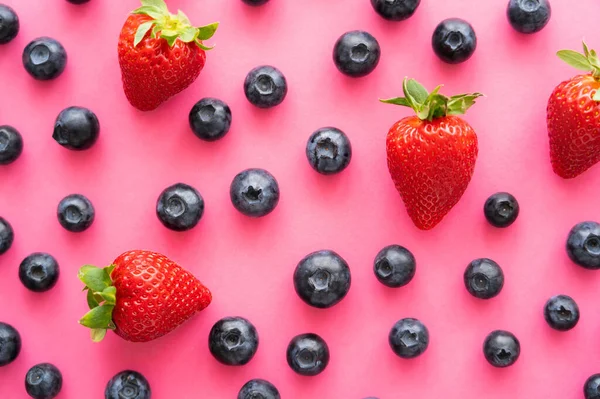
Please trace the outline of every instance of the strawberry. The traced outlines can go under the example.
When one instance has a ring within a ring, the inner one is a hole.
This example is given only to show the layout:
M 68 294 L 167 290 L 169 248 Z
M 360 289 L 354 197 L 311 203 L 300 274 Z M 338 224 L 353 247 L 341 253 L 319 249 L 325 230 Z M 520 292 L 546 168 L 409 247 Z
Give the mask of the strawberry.
M 133 11 L 126 21 L 121 31 L 118 44 L 118 56 L 121 69 L 124 92 L 130 103 L 136 108 L 142 111 L 149 111 L 155 109 L 162 103 L 191 85 L 199 75 L 205 64 L 206 58 L 205 50 L 211 50 L 202 41 L 212 38 L 218 26 L 218 22 L 197 28 L 192 26 L 190 21 L 180 9 L 177 15 L 171 14 L 163 0 L 142 0 L 142 7 Z
M 442 86 L 437 87 L 430 93 L 415 80 L 404 79 L 403 88 L 405 96 L 380 101 L 385 103 L 411 107 L 416 112 L 416 116 L 406 117 L 392 126 L 387 136 L 387 161 L 390 174 L 412 220 L 418 229 L 429 230 L 436 226 L 459 200 L 465 191 L 472 177 L 478 152 L 477 136 L 471 126 L 456 115 L 464 114 L 481 94 L 477 93 L 447 97 L 438 93 Z
M 581 174 L 600 161 L 600 61 L 595 51 L 588 49 L 587 45 L 583 42 L 584 54 L 569 50 L 558 51 L 557 55 L 568 64 L 587 73 L 576 76 L 569 80 L 563 82 L 556 87 L 550 97 L 547 108 L 547 126 L 550 144 L 551 163 L 554 171 L 558 176 L 567 179 L 573 178 Z
M 208 306 L 212 299 L 210 291 L 191 274 L 163 255 L 155 252 L 135 250 L 124 253 L 115 259 L 112 265 L 102 268 L 86 265 L 79 270 L 78 276 L 86 286 L 88 304 L 91 310 L 80 320 L 80 324 L 91 329 L 92 339 L 96 342 L 103 340 L 108 328 L 124 339 L 133 342 L 146 342 L 160 337 L 172 331 L 195 314 Z

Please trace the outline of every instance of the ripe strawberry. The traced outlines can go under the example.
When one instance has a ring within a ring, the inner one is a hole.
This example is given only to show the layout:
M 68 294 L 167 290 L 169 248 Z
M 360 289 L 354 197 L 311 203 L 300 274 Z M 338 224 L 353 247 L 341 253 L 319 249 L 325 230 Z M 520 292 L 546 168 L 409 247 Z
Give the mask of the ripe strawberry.
M 80 320 L 80 324 L 92 329 L 92 339 L 97 342 L 103 339 L 108 329 L 114 330 L 116 334 L 126 340 L 136 342 L 146 342 L 160 337 L 172 331 L 195 314 L 208 306 L 212 299 L 210 291 L 191 274 L 162 254 L 148 251 L 135 250 L 124 253 L 114 260 L 113 265 L 103 268 L 86 265 L 79 270 L 79 278 L 86 286 L 88 304 L 91 310 Z
M 557 55 L 568 64 L 578 69 L 590 72 L 575 77 L 558 85 L 550 96 L 547 108 L 547 125 L 550 144 L 550 153 L 552 166 L 555 173 L 565 179 L 573 178 L 581 174 L 600 161 L 600 61 L 595 51 L 590 49 L 583 42 L 584 54 L 569 50 L 558 51 Z
M 428 230 L 436 226 L 460 199 L 471 180 L 478 152 L 477 138 L 473 129 L 463 120 L 455 115 L 463 114 L 482 95 L 478 93 L 458 95 L 449 98 L 438 93 L 441 86 L 436 87 L 431 94 L 424 87 L 414 80 L 405 79 L 403 85 L 405 96 L 381 101 L 385 103 L 394 104 L 413 108 L 417 115 L 404 118 L 393 125 L 387 136 L 387 162 L 392 179 L 406 206 L 408 214 L 419 229 Z
M 136 108 L 142 111 L 149 111 L 155 109 L 162 103 L 191 85 L 199 75 L 205 64 L 206 58 L 205 50 L 211 50 L 201 42 L 212 37 L 218 26 L 218 22 L 198 28 L 192 26 L 190 21 L 180 9 L 177 15 L 170 14 L 164 0 L 142 0 L 142 7 L 133 11 L 124 24 L 119 38 L 118 49 L 119 63 L 121 68 L 124 91 L 129 102 Z

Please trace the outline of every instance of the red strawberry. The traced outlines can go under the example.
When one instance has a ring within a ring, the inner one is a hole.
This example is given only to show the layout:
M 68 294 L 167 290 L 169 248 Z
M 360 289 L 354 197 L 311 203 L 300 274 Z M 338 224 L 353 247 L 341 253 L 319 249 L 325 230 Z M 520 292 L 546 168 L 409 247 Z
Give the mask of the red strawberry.
M 92 329 L 92 339 L 97 342 L 103 339 L 108 329 L 114 330 L 116 334 L 128 341 L 145 342 L 158 338 L 172 331 L 195 314 L 208 306 L 212 299 L 210 291 L 191 274 L 162 254 L 148 251 L 136 250 L 124 253 L 117 258 L 110 267 L 100 268 L 93 266 L 83 266 L 79 271 L 79 278 L 86 286 L 88 303 L 91 310 L 80 320 L 80 324 Z
M 199 75 L 205 64 L 206 58 L 205 50 L 210 50 L 201 41 L 212 38 L 218 26 L 218 22 L 198 28 L 192 26 L 190 21 L 180 10 L 177 15 L 170 14 L 164 0 L 142 0 L 142 6 L 133 12 L 125 22 L 119 38 L 118 49 L 119 63 L 121 68 L 124 91 L 129 102 L 136 108 L 142 111 L 148 111 L 156 108 L 162 103 L 191 85 Z
M 414 109 L 417 116 L 406 117 L 395 124 L 390 130 L 387 137 L 387 155 L 388 167 L 393 181 L 405 204 L 408 214 L 419 229 L 428 230 L 436 226 L 459 200 L 465 191 L 472 177 L 478 152 L 477 136 L 471 126 L 455 115 L 462 114 L 475 103 L 475 99 L 482 95 L 478 93 L 458 95 L 449 98 L 439 94 L 440 85 L 431 94 L 416 81 L 405 79 L 403 85 L 405 96 L 381 101 L 387 103 L 410 107 Z
M 577 76 L 557 86 L 550 97 L 547 109 L 547 125 L 550 143 L 550 153 L 552 166 L 555 173 L 565 179 L 573 178 L 581 174 L 600 161 L 600 61 L 595 51 L 589 50 L 584 42 L 584 54 L 569 50 L 558 51 L 557 55 L 571 66 L 590 73 Z

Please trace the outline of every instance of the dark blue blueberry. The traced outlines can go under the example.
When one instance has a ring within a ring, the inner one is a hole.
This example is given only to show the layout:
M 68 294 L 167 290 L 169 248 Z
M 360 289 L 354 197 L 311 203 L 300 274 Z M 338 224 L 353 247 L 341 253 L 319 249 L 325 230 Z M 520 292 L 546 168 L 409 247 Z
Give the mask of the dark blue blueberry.
M 405 20 L 412 16 L 415 12 L 420 3 L 420 0 L 371 0 L 371 3 L 376 12 L 385 19 L 391 21 L 400 21 Z
M 130 370 L 124 370 L 115 375 L 107 384 L 105 390 L 105 399 L 151 399 L 151 388 L 146 378 L 138 372 Z
M 4 4 L 0 4 L 0 44 L 5 44 L 13 40 L 18 34 L 20 27 L 19 19 L 15 11 L 10 7 Z
M 257 331 L 253 324 L 245 318 L 239 317 L 225 317 L 214 324 L 209 335 L 209 350 L 216 360 L 223 364 L 233 366 L 239 366 L 247 364 L 254 357 L 259 345 L 259 339 Z
M 345 33 L 336 41 L 333 52 L 333 60 L 338 70 L 344 74 L 351 77 L 362 77 L 371 73 L 377 66 L 380 60 L 381 50 L 378 41 L 368 32 L 355 30 Z
M 253 6 L 259 6 L 267 3 L 270 0 L 242 0 L 244 3 Z
M 306 154 L 311 167 L 316 171 L 322 174 L 327 175 L 335 174 L 341 172 L 349 165 L 352 155 L 352 148 L 349 140 L 345 133 L 338 129 L 333 127 L 324 127 L 314 132 L 310 137 L 307 143 L 306 150 Z
M 424 324 L 418 320 L 413 318 L 404 318 L 395 323 L 390 332 L 388 338 L 390 346 L 395 354 L 400 357 L 406 359 L 414 358 L 425 352 L 429 344 L 429 334 L 428 330 Z
M 560 331 L 566 331 L 570 330 L 576 326 L 580 317 L 580 312 L 577 303 L 570 297 L 566 295 L 557 295 L 548 300 L 544 308 L 544 317 L 549 326 L 554 329 Z
M 265 380 L 261 379 L 254 379 L 247 382 L 241 389 L 238 394 L 238 399 L 281 399 L 279 392 L 275 386 L 271 383 Z
M 66 148 L 72 150 L 79 151 L 88 149 L 94 145 L 98 138 L 100 130 L 99 122 L 95 114 L 87 108 L 74 106 L 65 109 L 59 114 L 56 120 L 52 137 L 57 143 Z
M 549 21 L 551 16 L 551 7 L 548 0 L 510 0 L 507 9 L 507 16 L 511 25 L 516 31 L 527 34 L 535 33 L 543 29 Z
M 484 214 L 488 222 L 495 227 L 505 228 L 514 223 L 518 216 L 520 210 L 519 203 L 513 195 L 505 192 L 500 192 L 494 194 L 487 199 L 484 205 Z
M 600 399 L 600 374 L 595 374 L 591 376 L 586 380 L 583 390 L 584 392 L 585 399 Z
M 462 63 L 470 58 L 473 54 L 477 45 L 477 40 L 476 35 L 471 25 L 462 19 L 454 18 L 443 20 L 436 28 L 432 37 L 432 46 L 435 53 L 441 60 L 447 63 L 454 64 Z
M 84 4 L 90 1 L 91 0 L 66 0 L 69 2 L 73 4 L 80 5 L 80 4 Z
M 262 217 L 272 212 L 278 204 L 280 195 L 277 181 L 270 173 L 263 169 L 255 169 L 244 170 L 234 177 L 230 187 L 230 197 L 233 204 L 236 209 L 243 214 L 252 217 Z
M 0 127 L 0 165 L 7 165 L 13 163 L 22 154 L 23 148 L 23 142 L 22 137 L 16 129 L 10 126 L 5 125 Z
M 206 141 L 215 141 L 225 136 L 229 131 L 232 120 L 232 115 L 229 106 L 224 102 L 215 98 L 203 98 L 194 105 L 189 114 L 189 124 L 194 134 L 199 138 Z
M 33 253 L 24 259 L 19 266 L 19 279 L 26 288 L 34 292 L 38 292 L 39 293 L 47 291 L 54 287 L 58 280 L 60 272 L 58 263 L 52 256 L 46 253 Z
M 416 270 L 416 261 L 412 253 L 407 249 L 398 245 L 391 245 L 382 249 L 377 255 L 374 262 L 374 272 L 377 279 L 383 284 L 392 288 L 397 288 L 407 285 L 414 277 Z
M 287 350 L 286 357 L 288 364 L 293 371 L 304 376 L 314 376 L 320 374 L 327 366 L 330 359 L 330 355 L 328 345 L 319 335 L 312 333 L 306 333 L 294 337 L 289 344 Z
M 62 388 L 62 374 L 56 366 L 48 363 L 34 365 L 27 373 L 25 379 L 25 387 L 29 396 L 35 399 L 53 399 L 59 394 Z
M 25 48 L 22 57 L 23 64 L 26 70 L 34 79 L 43 81 L 55 79 L 63 73 L 67 63 L 67 53 L 63 46 L 56 40 L 48 37 L 41 37 L 31 41 Z
M 8 251 L 11 247 L 13 243 L 14 239 L 14 232 L 12 227 L 10 223 L 4 218 L 0 217 L 0 255 L 1 255 Z
M 197 225 L 201 218 L 204 212 L 204 200 L 198 191 L 194 188 L 186 184 L 178 183 L 163 190 L 158 199 L 156 207 L 156 213 L 159 219 L 165 227 L 175 231 L 186 231 L 191 229 Z
M 22 342 L 19 332 L 12 326 L 4 322 L 0 322 L 0 367 L 5 366 L 13 362 L 18 356 L 21 350 Z
M 57 210 L 57 214 L 58 220 L 62 227 L 71 232 L 83 232 L 91 226 L 95 218 L 95 210 L 89 199 L 80 194 L 72 194 L 62 199 L 59 204 Z
M 520 355 L 520 342 L 512 333 L 500 330 L 497 330 L 490 333 L 486 338 L 484 342 L 483 349 L 484 355 L 487 361 L 494 367 L 502 368 L 510 366 L 516 362 Z
M 500 266 L 493 260 L 486 258 L 480 258 L 472 261 L 467 267 L 464 273 L 464 284 L 469 293 L 475 297 L 481 299 L 489 299 L 498 295 L 501 291 L 504 284 L 504 275 Z
M 600 224 L 592 221 L 587 221 L 578 224 L 571 229 L 567 240 L 566 247 L 568 255 L 573 262 L 587 269 L 595 270 L 600 269 Z
M 342 257 L 333 251 L 329 250 L 322 250 L 310 254 L 303 258 L 298 264 L 294 273 L 293 280 L 295 289 L 299 297 L 306 303 L 311 306 L 322 309 L 332 307 L 341 301 L 347 294 L 351 285 L 351 274 L 347 263 Z
M 244 83 L 244 90 L 246 97 L 250 103 L 260 108 L 270 108 L 278 105 L 283 102 L 287 94 L 288 89 L 286 79 L 282 72 L 276 68 L 271 66 L 266 65 L 254 68 L 248 74 Z

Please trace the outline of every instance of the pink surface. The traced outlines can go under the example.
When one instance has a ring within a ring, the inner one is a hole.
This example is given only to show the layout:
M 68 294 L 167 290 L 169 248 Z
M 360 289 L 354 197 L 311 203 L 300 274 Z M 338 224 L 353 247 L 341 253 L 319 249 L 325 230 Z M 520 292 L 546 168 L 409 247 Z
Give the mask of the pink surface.
M 565 235 L 576 222 L 599 217 L 600 167 L 572 181 L 563 181 L 551 172 L 545 125 L 545 105 L 554 86 L 576 73 L 553 55 L 561 48 L 579 49 L 582 37 L 598 49 L 597 20 L 600 4 L 597 0 L 553 1 L 553 18 L 543 32 L 528 37 L 513 32 L 505 18 L 506 0 L 424 0 L 412 19 L 399 23 L 386 22 L 376 15 L 367 0 L 277 0 L 254 10 L 238 0 L 170 0 L 169 7 L 183 9 L 196 24 L 221 21 L 205 71 L 191 88 L 153 113 L 140 113 L 129 106 L 122 92 L 116 54 L 116 39 L 128 11 L 138 6 L 137 0 L 96 0 L 79 7 L 62 0 L 1 0 L 14 7 L 21 17 L 21 33 L 11 44 L 0 47 L 0 124 L 12 124 L 24 134 L 25 152 L 15 164 L 0 168 L 0 214 L 12 222 L 16 236 L 13 248 L 0 258 L 0 319 L 20 329 L 24 348 L 15 363 L 0 369 L 0 398 L 25 399 L 23 380 L 27 369 L 38 362 L 53 362 L 64 372 L 64 387 L 59 398 L 101 398 L 106 381 L 123 368 L 137 369 L 149 378 L 155 398 L 235 398 L 240 387 L 252 377 L 272 380 L 284 398 L 356 399 L 371 395 L 386 399 L 415 398 L 516 398 L 579 399 L 585 378 L 600 370 L 598 337 L 600 276 L 571 264 L 564 250 Z M 413 227 L 388 176 L 385 158 L 386 129 L 410 111 L 378 103 L 377 98 L 398 95 L 405 75 L 421 80 L 429 88 L 443 82 L 445 94 L 480 91 L 487 95 L 465 117 L 479 134 L 480 153 L 473 181 L 460 203 L 434 231 L 422 232 Z M 132 247 L 163 252 L 198 276 L 215 293 L 213 305 L 172 334 L 149 344 L 130 344 L 111 334 L 102 344 L 93 344 L 77 321 L 87 308 L 76 273 L 82 263 L 104 265 Z M 349 262 L 353 275 L 352 288 L 343 302 L 329 310 L 311 309 L 293 291 L 292 275 L 297 262 L 311 251 L 327 248 L 337 251 Z M 236 368 L 219 365 L 208 352 L 207 334 L 214 321 L 233 314 L 247 317 L 257 326 L 261 342 L 256 358 L 247 366 Z M 235 211 L 229 200 L 229 185 L 235 173 L 249 167 L 265 167 L 279 180 L 282 196 L 277 210 L 261 220 L 248 219 Z M 155 201 L 163 188 L 178 181 L 194 185 L 206 199 L 206 213 L 198 226 L 185 234 L 164 229 L 155 216 Z M 366 29 L 380 41 L 383 56 L 375 73 L 356 81 L 337 73 L 330 56 L 337 36 L 352 29 Z M 309 167 L 303 149 L 311 132 L 328 124 L 344 130 L 352 141 L 354 156 L 349 168 L 338 176 L 320 176 Z M 458 16 L 471 21 L 478 35 L 478 49 L 471 60 L 456 67 L 437 61 L 430 47 L 431 32 L 441 19 Z M 97 146 L 79 154 L 61 148 L 51 138 L 53 121 L 62 108 L 73 105 L 87 106 L 97 113 L 102 129 Z M 21 51 L 31 39 L 43 35 L 53 36 L 65 45 L 70 59 L 65 73 L 54 82 L 34 82 L 21 66 Z M 331 365 L 320 375 L 311 379 L 294 375 L 285 362 L 285 349 L 292 335 L 313 331 L 325 337 L 331 349 Z M 260 64 L 274 64 L 286 74 L 290 89 L 284 104 L 272 110 L 258 110 L 245 101 L 242 86 L 247 71 Z M 231 132 L 221 142 L 203 143 L 190 132 L 186 117 L 194 102 L 207 95 L 228 101 L 234 114 Z M 382 247 L 395 242 L 413 250 L 418 262 L 416 278 L 405 288 L 393 290 L 380 285 L 372 274 L 372 260 Z M 469 297 L 461 278 L 467 263 L 476 257 L 492 257 L 503 267 L 507 282 L 499 297 L 486 302 Z M 395 321 L 404 317 L 418 317 L 430 328 L 431 344 L 424 356 L 413 360 L 397 359 L 388 346 L 387 333 Z M 17 271 L 20 261 L 33 251 L 46 251 L 58 258 L 62 275 L 54 290 L 34 295 L 19 284 Z M 485 363 L 481 348 L 485 335 L 496 328 L 512 330 L 522 342 L 522 356 L 512 368 L 497 370 Z M 55 213 L 59 199 L 75 191 L 90 197 L 98 212 L 94 225 L 81 235 L 60 228 Z M 581 307 L 582 319 L 572 332 L 554 333 L 544 322 L 541 309 L 549 296 L 560 293 L 572 295 Z M 521 202 L 521 217 L 509 230 L 494 229 L 485 222 L 481 208 L 487 196 L 500 189 L 512 192 Z

